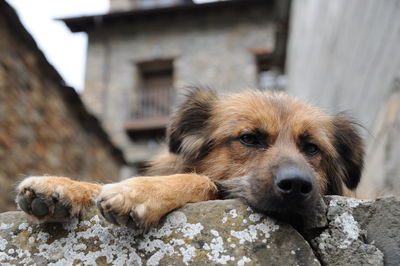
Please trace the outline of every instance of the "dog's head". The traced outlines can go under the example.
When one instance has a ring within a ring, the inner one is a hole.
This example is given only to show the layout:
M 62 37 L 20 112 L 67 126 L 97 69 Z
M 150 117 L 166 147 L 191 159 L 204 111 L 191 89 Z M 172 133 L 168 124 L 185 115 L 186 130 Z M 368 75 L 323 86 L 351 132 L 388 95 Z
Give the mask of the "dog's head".
M 312 209 L 319 195 L 333 194 L 342 195 L 344 186 L 351 190 L 358 185 L 363 164 L 363 142 L 353 122 L 340 115 L 335 116 L 329 115 L 302 102 L 280 93 L 249 91 L 225 96 L 209 91 L 196 90 L 190 93 L 174 114 L 167 133 L 170 152 L 176 154 L 185 170 L 205 174 L 217 182 L 222 198 L 243 198 L 251 206 L 261 211 L 273 213 L 296 213 L 303 214 Z

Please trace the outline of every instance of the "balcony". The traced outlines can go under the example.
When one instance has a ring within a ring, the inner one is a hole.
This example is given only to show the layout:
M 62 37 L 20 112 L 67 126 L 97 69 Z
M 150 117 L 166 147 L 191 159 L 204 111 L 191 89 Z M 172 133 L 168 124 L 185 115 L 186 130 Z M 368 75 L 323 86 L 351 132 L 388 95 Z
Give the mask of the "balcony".
M 167 125 L 171 107 L 175 96 L 174 88 L 170 87 L 167 88 L 155 87 L 138 89 L 133 101 L 131 105 L 131 113 L 129 118 L 125 124 L 125 129 L 129 136 L 134 138 L 141 137 L 150 137 L 163 136 Z

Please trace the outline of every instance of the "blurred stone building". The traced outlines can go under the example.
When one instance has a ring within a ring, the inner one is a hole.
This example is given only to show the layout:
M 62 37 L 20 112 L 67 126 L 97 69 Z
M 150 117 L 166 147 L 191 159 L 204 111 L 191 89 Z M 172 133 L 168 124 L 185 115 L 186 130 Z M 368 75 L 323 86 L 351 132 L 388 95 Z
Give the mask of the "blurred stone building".
M 13 9 L 4 1 L 0 1 L 0 163 L 0 211 L 15 209 L 15 187 L 17 182 L 28 175 L 43 175 L 47 174 L 73 177 L 79 179 L 107 182 L 118 180 L 120 168 L 125 161 L 120 150 L 113 145 L 95 117 L 88 113 L 74 89 L 64 85 L 64 81 L 56 71 L 48 62 L 32 38 L 22 25 Z
M 129 176 L 160 149 L 159 143 L 163 138 L 169 112 L 178 95 L 185 86 L 201 84 L 220 90 L 237 90 L 245 88 L 268 87 L 280 87 L 284 81 L 281 77 L 284 68 L 289 2 L 285 0 L 241 0 L 221 1 L 199 4 L 186 0 L 110 0 L 110 12 L 106 14 L 62 19 L 73 32 L 86 32 L 88 36 L 88 47 L 85 88 L 83 98 L 88 107 L 98 116 L 116 144 L 122 149 L 131 167 L 124 175 Z
M 293 2 L 291 13 L 291 25 L 289 42 L 287 67 L 289 79 L 288 92 L 318 105 L 333 112 L 346 111 L 360 122 L 367 129 L 363 131 L 367 146 L 367 159 L 365 165 L 365 169 L 358 195 L 362 197 L 373 197 L 392 194 L 400 196 L 400 37 L 400 1 L 394 0 L 372 1 L 356 0 L 352 1 L 340 0 L 330 1 L 308 0 L 299 0 Z

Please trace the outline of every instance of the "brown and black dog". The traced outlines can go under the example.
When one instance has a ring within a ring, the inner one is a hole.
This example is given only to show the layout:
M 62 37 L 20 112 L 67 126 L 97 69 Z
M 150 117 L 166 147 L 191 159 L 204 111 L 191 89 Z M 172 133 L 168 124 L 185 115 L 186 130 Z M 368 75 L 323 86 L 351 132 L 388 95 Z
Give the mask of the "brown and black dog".
M 332 116 L 284 94 L 258 91 L 249 91 L 227 95 L 221 95 L 208 90 L 193 90 L 175 111 L 167 131 L 168 152 L 151 161 L 147 177 L 135 177 L 116 183 L 103 185 L 74 181 L 68 178 L 50 176 L 28 177 L 19 184 L 18 189 L 17 203 L 22 210 L 41 221 L 63 221 L 82 214 L 86 208 L 96 202 L 103 216 L 109 221 L 115 224 L 146 228 L 155 224 L 167 213 L 189 203 L 218 199 L 239 198 L 258 211 L 275 214 L 281 217 L 296 215 L 305 216 L 313 210 L 320 195 L 334 194 L 343 195 L 346 189 L 354 190 L 359 183 L 363 162 L 363 142 L 354 123 L 341 115 Z

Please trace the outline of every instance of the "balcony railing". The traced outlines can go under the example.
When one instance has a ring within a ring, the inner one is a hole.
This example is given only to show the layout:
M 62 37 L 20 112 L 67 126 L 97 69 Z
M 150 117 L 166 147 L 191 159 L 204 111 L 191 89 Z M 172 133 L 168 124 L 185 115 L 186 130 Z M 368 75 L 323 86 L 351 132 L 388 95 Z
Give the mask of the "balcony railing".
M 138 89 L 136 94 L 131 104 L 131 114 L 125 126 L 126 130 L 131 131 L 139 131 L 156 130 L 163 129 L 166 127 L 171 108 L 174 98 L 174 88 L 171 87 L 167 88 L 156 88 L 152 88 Z

